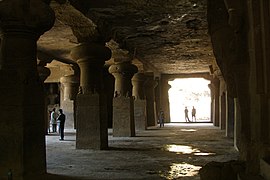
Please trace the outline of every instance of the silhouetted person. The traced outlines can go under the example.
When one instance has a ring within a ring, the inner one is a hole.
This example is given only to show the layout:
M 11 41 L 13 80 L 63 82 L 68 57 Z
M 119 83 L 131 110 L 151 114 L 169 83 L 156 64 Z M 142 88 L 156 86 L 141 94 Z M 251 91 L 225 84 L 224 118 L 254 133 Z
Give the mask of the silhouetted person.
M 192 122 L 194 118 L 195 123 L 196 121 L 196 109 L 194 107 L 193 105 L 192 112 Z
M 185 115 L 185 120 L 186 122 L 190 122 L 188 115 L 188 110 L 186 106 L 184 111 Z
M 66 118 L 64 113 L 63 115 L 63 110 L 61 109 L 59 109 L 60 114 L 57 119 L 59 122 L 59 127 L 60 139 L 58 140 L 64 140 L 64 128 L 65 120 Z
M 55 109 L 54 107 L 50 115 L 52 127 L 52 132 L 56 132 L 57 130 L 57 112 L 56 114 Z
M 165 120 L 164 112 L 161 110 L 160 109 L 159 118 L 160 128 L 163 127 L 164 127 L 164 118 Z

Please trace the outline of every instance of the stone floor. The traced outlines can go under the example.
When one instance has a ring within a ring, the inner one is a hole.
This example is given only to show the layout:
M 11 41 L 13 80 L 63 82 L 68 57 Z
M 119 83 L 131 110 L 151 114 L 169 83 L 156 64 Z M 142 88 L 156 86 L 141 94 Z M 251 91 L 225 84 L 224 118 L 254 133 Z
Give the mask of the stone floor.
M 94 150 L 79 150 L 75 149 L 75 140 L 76 138 L 74 130 L 66 130 L 64 141 L 59 141 L 59 134 L 51 134 L 46 136 L 47 150 L 47 169 L 48 175 L 46 179 L 69 180 L 75 179 L 77 180 L 92 179 L 96 180 L 101 179 L 154 179 L 168 179 L 199 180 L 198 170 L 205 164 L 211 161 L 215 161 L 222 162 L 237 159 L 238 155 L 237 151 L 233 147 L 233 140 L 225 137 L 225 132 L 215 127 L 208 123 L 179 123 L 177 124 L 165 124 L 165 128 L 152 127 L 145 131 L 140 131 L 136 132 L 136 137 L 112 137 L 112 130 L 109 128 L 109 149 L 100 151 Z

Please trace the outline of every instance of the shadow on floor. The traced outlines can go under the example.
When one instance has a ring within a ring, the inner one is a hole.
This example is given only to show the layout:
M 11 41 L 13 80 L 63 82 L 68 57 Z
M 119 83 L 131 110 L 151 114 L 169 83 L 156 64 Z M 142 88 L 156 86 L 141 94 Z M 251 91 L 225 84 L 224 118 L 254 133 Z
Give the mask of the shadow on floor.
M 45 180 L 49 179 L 47 180 L 81 180 L 82 178 L 68 177 L 69 176 L 60 175 L 50 174 L 46 174 L 45 178 L 48 178 Z
M 84 178 L 76 177 L 70 177 L 62 175 L 50 174 L 48 173 L 46 174 L 38 177 L 34 176 L 36 177 L 31 176 L 33 177 L 26 177 L 27 180 L 81 180 Z
M 108 150 L 119 151 L 146 151 L 149 149 L 141 148 L 135 148 L 121 147 L 108 147 L 107 151 Z

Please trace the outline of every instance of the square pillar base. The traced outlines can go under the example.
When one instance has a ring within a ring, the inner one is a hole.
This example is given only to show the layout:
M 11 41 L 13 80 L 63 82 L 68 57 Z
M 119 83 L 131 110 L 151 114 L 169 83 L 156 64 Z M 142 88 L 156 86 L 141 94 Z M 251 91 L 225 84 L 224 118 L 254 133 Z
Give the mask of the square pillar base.
M 66 114 L 65 128 L 69 129 L 73 129 L 75 128 L 74 123 L 75 122 L 74 119 L 75 119 L 74 116 L 75 115 L 74 111 L 75 113 L 74 109 L 75 111 L 74 106 L 74 100 L 63 100 L 65 101 L 61 102 L 61 108 L 63 109 L 65 116 Z
M 113 136 L 118 137 L 131 137 L 135 136 L 135 132 L 134 115 L 134 101 L 133 97 L 118 97 L 113 99 Z
M 76 139 L 76 149 L 108 149 L 108 139 L 107 116 L 107 111 L 105 97 L 104 95 L 96 94 L 78 94 L 77 97 L 77 109 L 76 118 L 77 122 Z
M 135 100 L 134 103 L 134 114 L 135 126 L 135 130 L 145 130 L 147 129 L 146 112 L 146 100 Z

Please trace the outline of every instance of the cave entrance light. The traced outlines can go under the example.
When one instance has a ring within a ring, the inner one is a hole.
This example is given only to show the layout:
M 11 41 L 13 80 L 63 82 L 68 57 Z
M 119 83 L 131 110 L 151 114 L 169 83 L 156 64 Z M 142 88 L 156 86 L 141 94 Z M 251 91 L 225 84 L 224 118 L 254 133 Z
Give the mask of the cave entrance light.
M 184 110 L 186 106 L 189 111 L 188 114 L 190 120 L 192 120 L 192 114 L 191 114 L 193 106 L 195 107 L 196 111 L 196 122 L 210 122 L 210 107 L 211 99 L 210 90 L 208 86 L 210 82 L 209 80 L 206 80 L 202 78 L 180 78 L 182 79 L 177 79 L 168 82 L 171 86 L 171 87 L 168 92 L 169 93 L 169 97 L 170 111 L 171 122 L 187 122 L 185 121 L 185 117 Z

